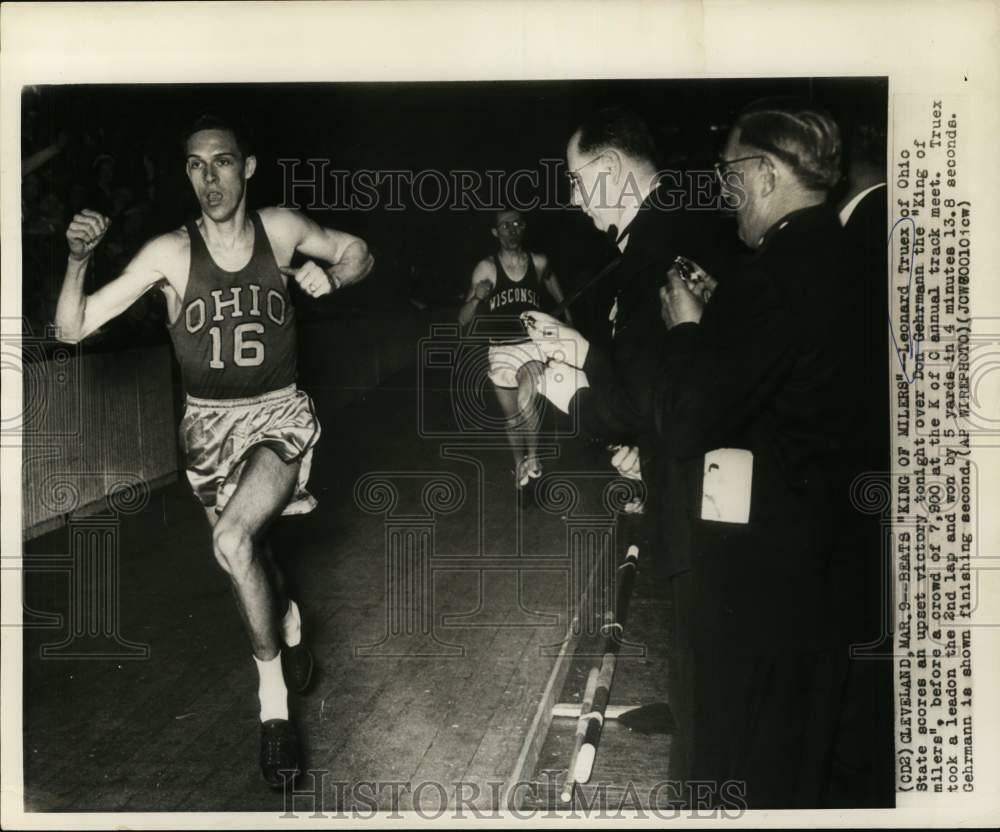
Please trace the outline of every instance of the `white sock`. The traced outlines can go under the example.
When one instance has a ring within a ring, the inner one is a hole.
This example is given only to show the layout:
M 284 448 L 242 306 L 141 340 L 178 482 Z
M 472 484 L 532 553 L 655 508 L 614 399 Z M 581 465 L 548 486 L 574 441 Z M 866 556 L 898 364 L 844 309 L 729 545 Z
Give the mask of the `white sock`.
M 542 470 L 538 460 L 532 456 L 523 459 L 519 467 L 521 477 L 518 482 L 518 487 L 524 487 L 533 479 L 539 478 L 542 474 Z
M 301 617 L 297 605 L 294 601 L 289 600 L 288 609 L 282 620 L 282 629 L 283 639 L 286 645 L 290 647 L 294 647 L 300 643 L 302 635 Z
M 284 682 L 279 652 L 272 660 L 263 661 L 254 657 L 259 675 L 260 718 L 262 722 L 273 719 L 288 719 L 287 698 L 287 690 Z

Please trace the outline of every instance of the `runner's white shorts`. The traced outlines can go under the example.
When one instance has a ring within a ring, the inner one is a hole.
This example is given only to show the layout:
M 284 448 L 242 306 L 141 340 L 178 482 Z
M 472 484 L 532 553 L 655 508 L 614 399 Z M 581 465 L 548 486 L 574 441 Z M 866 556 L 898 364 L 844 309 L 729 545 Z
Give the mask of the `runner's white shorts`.
M 313 451 L 321 432 L 312 401 L 306 393 L 291 385 L 255 397 L 239 399 L 204 399 L 188 395 L 179 433 L 188 479 L 197 497 L 203 505 L 221 513 L 237 487 L 247 456 L 255 448 L 265 446 L 273 450 L 285 464 L 300 461 L 297 483 L 291 499 L 282 511 L 283 515 L 308 513 L 316 507 L 316 500 L 305 488 L 309 478 Z
M 488 356 L 489 366 L 488 375 L 490 379 L 497 387 L 506 388 L 518 388 L 517 371 L 528 362 L 535 361 L 545 364 L 546 359 L 535 341 L 528 339 L 523 341 L 494 344 L 490 345 Z

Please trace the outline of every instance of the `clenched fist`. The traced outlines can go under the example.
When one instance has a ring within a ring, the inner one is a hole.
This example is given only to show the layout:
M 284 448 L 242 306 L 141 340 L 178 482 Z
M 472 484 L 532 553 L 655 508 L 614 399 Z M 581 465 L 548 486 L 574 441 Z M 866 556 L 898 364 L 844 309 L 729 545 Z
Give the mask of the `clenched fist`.
M 314 298 L 329 294 L 340 285 L 327 272 L 314 262 L 310 260 L 297 269 L 289 267 L 280 267 L 281 272 L 287 276 L 293 278 L 304 292 Z
M 613 445 L 608 448 L 612 451 L 611 464 L 618 472 L 620 476 L 632 480 L 642 480 L 639 451 L 638 447 Z
M 67 229 L 66 234 L 71 259 L 81 261 L 88 259 L 94 250 L 104 237 L 111 223 L 110 219 L 95 211 L 89 209 L 85 209 L 74 216 Z
M 476 285 L 474 289 L 474 297 L 481 301 L 486 300 L 489 296 L 493 289 L 493 283 L 487 279 L 481 279 Z

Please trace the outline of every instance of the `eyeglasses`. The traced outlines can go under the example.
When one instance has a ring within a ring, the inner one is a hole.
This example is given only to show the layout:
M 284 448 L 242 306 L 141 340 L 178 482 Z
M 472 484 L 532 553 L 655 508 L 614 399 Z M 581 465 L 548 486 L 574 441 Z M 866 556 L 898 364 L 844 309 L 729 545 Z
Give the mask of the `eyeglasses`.
M 740 162 L 758 159 L 762 159 L 766 160 L 767 156 L 760 154 L 726 160 L 721 160 L 713 164 L 714 171 L 717 177 L 722 182 L 724 178 L 724 174 L 728 168 Z
M 504 221 L 497 224 L 496 228 L 500 230 L 507 231 L 513 229 L 518 230 L 524 227 L 525 224 L 523 220 L 511 220 L 509 221 Z
M 570 170 L 566 173 L 570 183 L 571 188 L 579 187 L 580 181 L 579 172 L 593 164 L 603 157 L 605 154 L 601 153 L 576 169 Z

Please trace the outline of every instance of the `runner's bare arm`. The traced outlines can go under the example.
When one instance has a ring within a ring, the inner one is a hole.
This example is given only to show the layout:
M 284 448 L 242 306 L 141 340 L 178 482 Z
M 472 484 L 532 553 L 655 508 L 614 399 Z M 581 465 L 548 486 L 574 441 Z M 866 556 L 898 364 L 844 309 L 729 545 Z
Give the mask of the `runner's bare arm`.
M 374 259 L 363 240 L 351 234 L 322 226 L 304 215 L 292 210 L 279 208 L 271 208 L 260 211 L 262 219 L 278 244 L 275 248 L 292 252 L 297 251 L 311 258 L 317 258 L 327 264 L 324 270 L 333 290 L 359 282 L 370 273 L 374 264 Z M 282 262 L 279 255 L 279 265 L 285 265 L 287 261 Z
M 496 281 L 496 270 L 491 260 L 487 258 L 478 263 L 474 270 L 465 301 L 459 312 L 458 318 L 460 325 L 465 326 L 469 324 L 474 317 L 479 303 L 488 297 Z
M 126 311 L 140 296 L 164 279 L 164 261 L 177 246 L 172 234 L 158 237 L 147 243 L 127 266 L 121 275 L 90 295 L 85 295 L 83 291 L 84 277 L 93 252 L 104 236 L 109 225 L 108 219 L 95 211 L 84 210 L 71 221 L 66 233 L 70 251 L 65 275 L 55 312 L 56 337 L 63 342 L 77 343 L 100 328 L 103 324 Z

